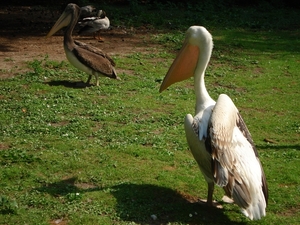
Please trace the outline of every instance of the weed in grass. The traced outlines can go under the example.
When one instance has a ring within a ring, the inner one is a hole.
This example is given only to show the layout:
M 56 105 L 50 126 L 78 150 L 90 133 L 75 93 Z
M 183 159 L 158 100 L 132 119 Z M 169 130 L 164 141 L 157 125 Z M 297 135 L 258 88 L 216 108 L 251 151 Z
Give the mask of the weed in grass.
M 17 204 L 15 200 L 12 200 L 7 197 L 8 196 L 0 195 L 0 210 L 1 214 L 16 214 L 17 212 L 18 205 Z
M 4 62 L 10 62 L 15 61 L 11 58 L 6 58 L 5 57 Z

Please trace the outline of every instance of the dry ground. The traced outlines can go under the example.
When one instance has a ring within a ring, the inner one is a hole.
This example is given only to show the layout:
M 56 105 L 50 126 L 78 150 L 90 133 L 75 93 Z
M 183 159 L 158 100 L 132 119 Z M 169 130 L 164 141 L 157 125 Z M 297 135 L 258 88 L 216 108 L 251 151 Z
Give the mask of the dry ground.
M 63 32 L 59 31 L 56 35 L 49 38 L 45 37 L 61 14 L 61 11 L 50 11 L 44 7 L 38 6 L 1 6 L 0 11 L 0 79 L 8 78 L 26 70 L 26 62 L 36 59 L 41 59 L 48 55 L 50 60 L 67 60 L 64 53 L 63 46 Z M 75 29 L 73 33 L 74 39 L 90 44 L 103 50 L 111 56 L 128 54 L 136 52 L 145 52 L 149 51 L 151 30 L 145 27 L 135 28 L 116 27 L 111 20 L 112 29 L 102 32 L 100 37 L 104 38 L 104 42 L 100 42 L 92 37 L 93 35 L 78 36 Z

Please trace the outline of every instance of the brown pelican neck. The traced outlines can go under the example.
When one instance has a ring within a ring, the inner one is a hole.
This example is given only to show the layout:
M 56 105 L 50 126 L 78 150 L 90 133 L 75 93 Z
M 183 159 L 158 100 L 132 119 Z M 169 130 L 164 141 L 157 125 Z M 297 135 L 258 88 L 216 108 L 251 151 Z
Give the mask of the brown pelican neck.
M 78 21 L 80 14 L 80 8 L 76 5 L 74 3 L 74 10 L 72 12 L 72 16 L 70 24 L 65 28 L 64 35 L 64 45 L 68 45 L 66 46 L 70 49 L 75 45 L 74 42 L 72 35 L 74 28 L 76 25 Z
M 72 49 L 75 44 L 74 45 L 74 40 L 72 36 L 72 33 L 73 29 L 71 29 L 68 27 L 67 27 L 64 34 L 64 45 L 68 47 L 68 49 Z

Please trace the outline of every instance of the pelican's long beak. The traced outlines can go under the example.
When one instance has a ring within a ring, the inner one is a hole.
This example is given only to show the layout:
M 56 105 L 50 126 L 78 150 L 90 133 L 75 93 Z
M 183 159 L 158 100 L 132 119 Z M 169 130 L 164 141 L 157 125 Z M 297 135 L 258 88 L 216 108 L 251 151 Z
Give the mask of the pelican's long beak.
M 67 12 L 63 12 L 62 14 L 56 22 L 49 32 L 46 37 L 50 37 L 51 36 L 64 27 L 68 26 L 71 22 L 72 16 L 72 14 Z
M 189 78 L 193 76 L 196 68 L 199 54 L 199 47 L 191 44 L 186 41 L 175 59 L 168 71 L 160 87 L 159 92 L 161 92 L 167 88 L 171 85 L 177 82 L 179 82 Z

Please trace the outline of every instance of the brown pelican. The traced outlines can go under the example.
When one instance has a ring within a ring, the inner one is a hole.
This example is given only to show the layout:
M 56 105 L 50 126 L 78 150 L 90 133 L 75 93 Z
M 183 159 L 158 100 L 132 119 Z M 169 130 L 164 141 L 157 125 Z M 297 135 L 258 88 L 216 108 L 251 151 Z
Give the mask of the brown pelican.
M 266 180 L 262 166 L 258 157 L 258 153 L 255 147 L 251 136 L 242 118 L 232 100 L 226 94 L 221 94 L 216 102 L 210 97 L 206 89 L 204 79 L 205 71 L 210 59 L 213 46 L 211 34 L 203 27 L 199 26 L 192 26 L 187 30 L 184 44 L 165 77 L 160 88 L 160 93 L 174 83 L 184 80 L 194 75 L 194 85 L 196 97 L 195 117 L 187 113 L 184 124 L 187 141 L 190 149 L 201 170 L 208 185 L 207 204 L 213 206 L 213 201 L 212 197 L 214 188 L 214 184 L 223 187 L 227 196 L 232 197 L 235 203 L 240 207 L 243 214 L 252 219 L 259 219 L 266 215 L 266 208 L 268 197 L 268 192 Z
M 97 17 L 89 17 L 83 18 L 83 20 L 77 23 L 79 23 L 81 27 L 81 28 L 78 33 L 78 34 L 87 33 L 93 33 L 94 39 L 96 31 L 98 34 L 98 39 L 101 40 L 102 40 L 99 35 L 100 31 L 103 30 L 107 30 L 110 26 L 110 21 L 106 15 L 105 11 L 101 10 L 99 10 L 97 14 Z
M 96 85 L 99 86 L 99 76 L 104 76 L 116 79 L 119 79 L 116 72 L 114 68 L 115 64 L 113 60 L 105 53 L 102 50 L 78 41 L 74 41 L 72 37 L 72 32 L 78 20 L 80 13 L 80 8 L 75 4 L 69 3 L 62 14 L 50 31 L 47 35 L 47 37 L 51 36 L 59 30 L 64 27 L 66 27 L 64 33 L 64 38 L 63 42 L 66 55 L 67 58 L 70 63 L 77 68 L 89 74 L 89 77 L 86 83 L 89 84 L 93 74 L 96 78 Z

